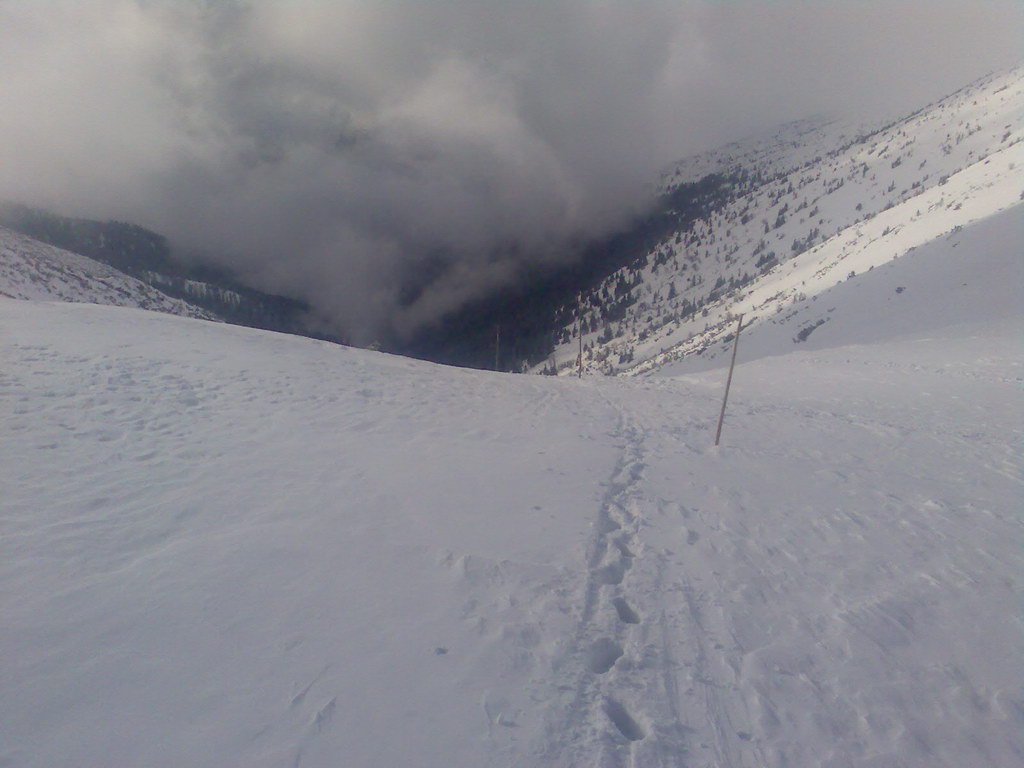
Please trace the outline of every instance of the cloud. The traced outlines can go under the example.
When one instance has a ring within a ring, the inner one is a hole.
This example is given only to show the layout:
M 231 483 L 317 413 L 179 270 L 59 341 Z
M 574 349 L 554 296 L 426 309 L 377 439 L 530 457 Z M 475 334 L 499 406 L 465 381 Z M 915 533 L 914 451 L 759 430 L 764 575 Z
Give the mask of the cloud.
M 409 332 L 518 279 L 531 266 L 575 258 L 574 244 L 619 227 L 644 206 L 658 169 L 684 155 L 811 112 L 869 115 L 910 110 L 993 69 L 1015 63 L 1021 18 L 1016 2 L 783 2 L 719 3 L 430 0 L 0 0 L 0 195 L 75 214 L 137 221 L 211 253 L 265 289 L 303 296 L 330 322 L 362 339 Z

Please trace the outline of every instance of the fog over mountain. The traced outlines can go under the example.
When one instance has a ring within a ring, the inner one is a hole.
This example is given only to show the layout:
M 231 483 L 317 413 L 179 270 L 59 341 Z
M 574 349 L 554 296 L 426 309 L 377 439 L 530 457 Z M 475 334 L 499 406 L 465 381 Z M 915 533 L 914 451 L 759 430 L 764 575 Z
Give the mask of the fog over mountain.
M 259 288 L 309 300 L 328 324 L 361 340 L 408 333 L 489 292 L 517 281 L 527 267 L 573 259 L 580 243 L 622 227 L 646 205 L 659 169 L 680 157 L 809 113 L 828 113 L 869 118 L 918 107 L 989 71 L 1016 63 L 1022 26 L 1021 6 L 1015 2 L 672 3 L 668 2 L 481 2 L 477 0 L 292 0 L 6 0 L 0 8 L 0 196 L 74 215 L 135 221 L 216 256 Z

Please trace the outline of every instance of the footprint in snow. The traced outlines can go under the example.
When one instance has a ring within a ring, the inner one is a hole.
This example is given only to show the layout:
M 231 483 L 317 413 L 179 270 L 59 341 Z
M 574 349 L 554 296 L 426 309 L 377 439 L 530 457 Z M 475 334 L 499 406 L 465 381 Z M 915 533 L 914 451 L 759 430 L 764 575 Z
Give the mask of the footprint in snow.
M 623 649 L 618 643 L 609 638 L 600 638 L 591 645 L 587 652 L 587 669 L 596 674 L 604 674 L 609 671 L 623 654 Z
M 624 598 L 620 597 L 613 600 L 613 606 L 615 607 L 619 620 L 624 623 L 631 624 L 636 624 L 640 623 L 640 619 L 637 613 L 632 609 Z
M 631 741 L 638 741 L 644 738 L 646 734 L 639 724 L 634 720 L 622 704 L 614 699 L 610 698 L 606 700 L 605 709 L 606 714 L 622 736 Z

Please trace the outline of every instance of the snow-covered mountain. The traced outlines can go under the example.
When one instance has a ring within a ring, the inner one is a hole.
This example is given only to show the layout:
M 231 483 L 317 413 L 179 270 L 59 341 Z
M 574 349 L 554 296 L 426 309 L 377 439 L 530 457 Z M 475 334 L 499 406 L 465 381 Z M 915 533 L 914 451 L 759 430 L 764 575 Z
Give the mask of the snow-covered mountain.
M 51 246 L 0 226 L 0 294 L 9 298 L 93 303 L 150 310 L 194 318 L 218 320 L 218 316 L 207 310 L 170 296 L 114 268 L 82 255 Z
M 1024 635 L 1019 619 L 1024 577 L 1020 390 L 1024 379 L 1024 205 L 1020 205 L 1020 72 L 998 75 L 869 137 L 820 120 L 787 125 L 778 141 L 730 146 L 670 169 L 666 189 L 703 179 L 732 201 L 649 253 L 648 263 L 589 300 L 587 320 L 617 305 L 624 314 L 603 343 L 589 330 L 589 367 L 646 375 L 562 379 L 468 371 L 200 319 L 195 310 L 94 261 L 0 230 L 0 485 L 4 505 L 0 543 L 0 766 L 105 766 L 628 768 L 1005 768 L 1024 764 Z M 746 314 L 722 446 L 713 447 L 733 314 Z M 707 293 L 718 268 L 727 282 L 773 251 L 756 278 L 699 305 L 696 317 L 661 321 Z M 781 248 L 810 227 L 825 232 L 800 253 Z
M 814 308 L 833 318 L 786 354 L 773 354 L 773 332 L 790 343 L 784 325 L 759 325 L 738 367 L 722 447 L 712 446 L 724 370 L 634 378 L 513 376 L 443 367 L 281 334 L 115 307 L 0 299 L 3 532 L 1 544 L 0 764 L 17 768 L 68 765 L 380 767 L 580 766 L 1008 768 L 1024 756 L 1020 607 L 1024 554 L 1020 546 L 1022 324 L 1018 206 L 834 287 Z
M 181 253 L 162 236 L 138 225 L 115 221 L 101 221 L 68 217 L 20 204 L 0 203 L 0 225 L 40 242 L 87 257 L 110 267 L 168 296 L 205 310 L 206 316 L 219 318 L 230 323 L 321 338 L 326 336 L 312 317 L 311 308 L 305 302 L 260 291 L 245 284 L 227 270 L 212 263 L 209 256 L 193 253 Z M 32 271 L 30 278 L 39 289 L 46 280 L 48 275 Z M 101 296 L 95 295 L 87 301 L 106 303 Z M 54 290 L 67 295 L 67 290 L 56 284 Z
M 583 296 L 584 366 L 590 371 L 639 373 L 685 357 L 712 353 L 731 332 L 735 316 L 741 312 L 750 326 L 785 324 L 787 338 L 799 340 L 803 331 L 820 320 L 815 301 L 828 290 L 925 244 L 1021 202 L 1024 191 L 1024 67 L 986 77 L 952 95 L 889 124 L 867 128 L 822 121 L 801 121 L 784 127 L 776 136 L 741 142 L 683 161 L 666 173 L 663 183 L 666 194 L 679 194 L 698 181 L 715 187 L 722 202 L 710 213 L 688 223 Z M 573 369 L 578 355 L 578 314 L 571 303 L 559 315 L 566 321 L 551 361 L 540 368 Z M 789 341 L 776 351 L 783 352 L 797 342 Z

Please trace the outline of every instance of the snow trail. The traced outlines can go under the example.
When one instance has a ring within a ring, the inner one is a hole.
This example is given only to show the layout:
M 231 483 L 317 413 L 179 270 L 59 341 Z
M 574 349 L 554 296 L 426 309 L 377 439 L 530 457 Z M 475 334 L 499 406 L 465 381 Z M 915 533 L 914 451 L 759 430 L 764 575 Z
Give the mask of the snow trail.
M 1014 415 L 1024 374 L 1020 345 L 1003 304 L 966 322 L 893 337 L 887 324 L 862 322 L 860 345 L 807 348 L 738 365 L 723 445 L 711 448 L 724 371 L 635 380 L 557 380 L 455 370 L 273 334 L 125 309 L 1 300 L 4 512 L 0 578 L 5 595 L 0 688 L 0 761 L 21 768 L 67 764 L 327 766 L 453 765 L 756 768 L 767 765 L 935 768 L 1024 765 L 1021 651 L 1021 422 Z
M 662 711 L 674 712 L 675 704 L 669 697 L 671 685 L 652 698 L 658 686 L 653 684 L 660 671 L 671 667 L 663 658 L 652 660 L 640 639 L 646 636 L 643 617 L 633 607 L 639 596 L 631 586 L 637 571 L 645 569 L 644 553 L 638 549 L 638 534 L 643 524 L 644 498 L 640 490 L 646 465 L 643 435 L 626 410 L 597 391 L 617 412 L 617 424 L 611 435 L 619 448 L 619 456 L 594 519 L 582 584 L 583 598 L 576 627 L 565 654 L 556 660 L 552 673 L 558 688 L 572 692 L 571 698 L 555 705 L 564 708 L 564 715 L 553 718 L 545 734 L 540 752 L 555 765 L 586 764 L 631 767 L 641 765 L 671 765 L 662 761 L 663 746 L 670 733 L 677 735 L 683 729 L 677 718 L 665 723 Z M 652 752 L 643 748 L 653 723 L 659 728 L 657 762 L 651 762 Z M 677 737 L 672 752 L 678 753 L 683 748 Z
M 1021 498 L 1020 461 L 1009 457 L 1022 435 L 1018 419 L 992 432 L 1000 407 L 990 408 L 1014 388 L 1003 372 L 1021 369 L 1017 342 L 995 334 L 973 369 L 961 365 L 978 338 L 941 342 L 914 339 L 880 350 L 845 348 L 809 355 L 824 386 L 813 395 L 792 396 L 791 370 L 770 359 L 744 366 L 730 439 L 720 452 L 707 447 L 707 432 L 694 427 L 692 400 L 700 399 L 706 422 L 711 422 L 720 371 L 675 381 L 651 382 L 645 397 L 632 399 L 638 419 L 644 419 L 649 459 L 644 493 L 663 501 L 643 529 L 647 543 L 659 548 L 676 590 L 648 589 L 643 611 L 661 610 L 673 626 L 665 658 L 683 663 L 681 719 L 689 731 L 687 765 L 1004 765 L 1022 762 L 1014 685 L 993 672 L 1000 659 L 1020 653 L 1021 642 L 1010 595 L 1018 592 L 1020 521 L 994 499 Z M 976 578 L 993 567 L 1004 575 L 1003 587 Z M 991 649 L 983 658 L 972 653 L 979 646 Z M 965 564 L 983 552 L 973 571 Z

